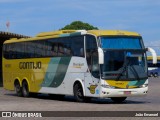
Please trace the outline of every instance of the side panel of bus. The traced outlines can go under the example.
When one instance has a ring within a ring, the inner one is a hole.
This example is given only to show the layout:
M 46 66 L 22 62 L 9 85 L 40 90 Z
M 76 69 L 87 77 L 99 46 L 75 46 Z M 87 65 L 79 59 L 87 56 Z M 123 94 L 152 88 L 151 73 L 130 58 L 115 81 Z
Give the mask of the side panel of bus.
M 41 87 L 40 85 L 42 82 L 44 78 L 46 70 L 48 66 L 49 59 L 45 59 L 47 58 L 43 59 L 31 59 L 27 60 L 23 59 L 15 60 L 3 60 L 3 80 L 4 88 L 10 90 L 14 90 L 14 84 L 15 80 L 19 80 L 19 81 L 22 86 L 22 81 L 25 80 L 26 80 L 29 86 L 29 90 L 32 92 L 38 92 Z
M 64 94 L 73 95 L 73 86 L 76 81 L 80 82 L 83 88 L 84 94 L 86 96 L 95 96 L 95 97 L 99 95 L 99 89 L 98 82 L 99 84 L 99 79 L 97 75 L 99 75 L 98 63 L 97 48 L 98 47 L 94 48 L 94 45 L 89 47 L 86 51 L 87 51 L 87 61 L 83 52 L 82 57 L 80 57 L 82 52 L 84 51 L 84 36 L 79 36 L 81 37 L 74 38 L 73 41 L 80 40 L 82 40 L 82 46 L 79 44 L 75 42 L 74 48 L 77 49 L 73 52 L 76 52 L 77 56 L 64 56 L 61 54 L 58 55 L 60 56 L 50 57 L 43 56 L 39 58 L 21 58 L 9 57 L 9 59 L 3 58 L 3 72 L 4 88 L 10 90 L 14 90 L 14 83 L 17 79 L 22 87 L 22 82 L 25 80 L 28 84 L 30 92 L 41 93 L 60 94 Z M 63 39 L 64 39 L 68 40 L 72 38 L 56 38 L 57 39 L 53 39 L 46 41 L 48 42 L 42 41 L 38 41 L 38 40 L 34 42 L 33 41 L 25 42 L 25 46 L 24 47 L 28 50 L 26 55 L 34 55 L 32 54 L 28 54 L 29 52 L 32 53 L 35 51 L 39 53 L 44 52 L 43 50 L 50 50 L 50 48 L 54 45 L 50 45 L 50 44 L 54 44 L 55 45 L 56 40 L 58 45 L 59 46 L 63 46 L 63 47 L 69 43 L 63 41 Z M 23 45 L 23 43 L 14 43 L 16 47 L 14 48 L 18 48 L 18 52 L 22 52 L 19 46 Z M 34 48 L 34 50 L 30 51 L 29 51 L 35 45 L 39 45 L 39 49 Z M 89 68 L 91 63 L 93 65 L 91 69 Z M 11 50 L 14 46 L 10 46 Z M 93 38 L 93 35 L 89 37 Z M 93 62 L 97 62 L 94 65 Z M 96 76 L 91 76 L 94 74 Z M 19 55 L 23 55 L 22 53 Z M 22 56 L 18 56 L 16 57 L 20 57 Z M 95 41 L 95 36 L 94 39 Z M 96 40 L 95 43 L 96 45 Z

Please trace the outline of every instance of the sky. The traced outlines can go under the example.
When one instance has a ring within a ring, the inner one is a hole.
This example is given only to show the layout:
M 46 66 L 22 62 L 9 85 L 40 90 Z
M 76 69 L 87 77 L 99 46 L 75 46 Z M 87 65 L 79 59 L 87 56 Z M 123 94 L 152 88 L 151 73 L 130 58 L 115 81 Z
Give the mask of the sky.
M 142 35 L 144 42 L 146 46 L 158 46 L 157 49 L 160 49 L 160 0 L 0 0 L 0 31 L 7 31 L 6 24 L 9 20 L 10 24 L 9 31 L 15 33 L 31 36 L 34 36 L 40 32 L 44 32 L 57 30 L 74 21 L 80 20 L 80 21 L 88 23 L 100 29 L 122 30 L 133 31 L 140 33 Z

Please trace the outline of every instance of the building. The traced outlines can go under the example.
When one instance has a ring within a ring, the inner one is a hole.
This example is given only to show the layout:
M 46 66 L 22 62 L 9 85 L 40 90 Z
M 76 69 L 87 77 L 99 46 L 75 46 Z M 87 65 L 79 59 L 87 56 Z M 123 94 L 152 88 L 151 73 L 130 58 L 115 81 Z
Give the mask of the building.
M 2 51 L 3 43 L 4 41 L 9 39 L 12 38 L 28 38 L 29 36 L 22 35 L 8 32 L 0 31 L 0 43 L 1 47 L 0 51 L 1 49 L 0 54 L 0 60 L 1 58 L 0 67 L 0 85 L 1 87 L 3 83 L 2 76 L 3 78 L 2 73 Z

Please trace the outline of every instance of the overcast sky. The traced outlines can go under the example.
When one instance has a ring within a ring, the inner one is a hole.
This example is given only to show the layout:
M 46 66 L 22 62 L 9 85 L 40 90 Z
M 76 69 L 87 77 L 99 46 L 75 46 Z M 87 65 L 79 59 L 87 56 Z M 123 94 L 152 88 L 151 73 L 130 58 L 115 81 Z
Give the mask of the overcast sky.
M 79 20 L 88 23 L 101 29 L 115 29 L 122 30 L 135 31 L 141 34 L 144 40 L 146 45 L 160 45 L 160 0 L 0 0 L 0 31 L 6 31 L 6 22 L 9 21 L 10 23 L 10 32 L 12 32 L 31 36 L 35 36 L 38 32 L 49 31 L 57 30 L 72 22 L 72 21 Z

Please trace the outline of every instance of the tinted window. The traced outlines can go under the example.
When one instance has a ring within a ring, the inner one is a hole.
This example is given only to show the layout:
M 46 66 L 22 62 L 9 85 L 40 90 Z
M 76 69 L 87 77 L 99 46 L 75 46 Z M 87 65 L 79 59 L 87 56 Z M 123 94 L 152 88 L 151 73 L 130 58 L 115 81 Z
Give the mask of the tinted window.
M 75 36 L 77 37 L 73 37 L 72 40 L 72 44 L 71 49 L 73 53 L 73 56 L 79 56 L 84 57 L 84 36 Z
M 53 56 L 57 56 L 57 52 L 58 48 L 57 39 L 52 39 L 45 41 L 45 47 L 44 45 L 45 49 L 44 52 L 45 50 L 45 55 L 44 56 L 48 57 Z
M 57 38 L 45 40 L 22 42 L 6 44 L 3 47 L 4 57 L 8 59 L 15 59 L 32 58 L 49 57 L 58 57 L 73 56 L 77 56 L 84 57 L 84 36 L 72 36 L 74 37 L 69 37 Z
M 89 69 L 94 77 L 99 78 L 99 71 L 98 56 L 98 50 L 96 40 L 94 36 L 88 35 L 86 37 L 86 56 L 87 62 Z
M 86 38 L 86 53 L 87 63 L 89 67 L 90 71 L 91 69 L 91 60 L 92 52 L 94 52 L 97 48 L 96 40 L 94 36 L 87 35 Z
M 72 44 L 72 40 L 69 36 L 69 39 L 68 37 L 66 38 L 62 38 L 58 39 L 58 48 L 57 46 L 58 52 L 58 56 L 72 56 L 72 49 L 71 51 Z
M 141 42 L 140 38 L 132 37 L 101 37 L 101 47 L 105 49 L 139 49 L 143 48 L 141 46 Z

